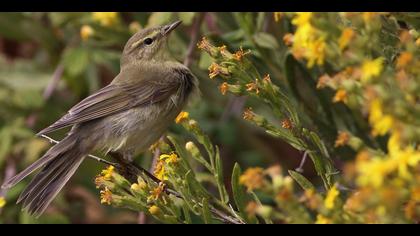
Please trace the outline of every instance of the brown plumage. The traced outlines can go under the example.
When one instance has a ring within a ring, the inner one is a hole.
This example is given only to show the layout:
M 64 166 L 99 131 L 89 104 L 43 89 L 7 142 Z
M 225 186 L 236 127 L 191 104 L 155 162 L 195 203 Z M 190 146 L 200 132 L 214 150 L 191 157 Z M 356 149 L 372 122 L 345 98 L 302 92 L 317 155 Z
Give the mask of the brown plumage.
M 38 135 L 46 134 L 68 126 L 73 128 L 61 142 L 54 146 L 42 157 L 23 171 L 3 184 L 1 188 L 11 188 L 37 169 L 42 168 L 22 193 L 18 200 L 29 213 L 38 216 L 43 213 L 54 198 L 64 186 L 80 165 L 88 153 L 97 150 L 117 152 L 124 156 L 127 160 L 131 160 L 134 154 L 144 151 L 161 136 L 179 113 L 197 86 L 197 81 L 188 68 L 170 58 L 166 52 L 166 40 L 169 33 L 181 22 L 176 22 L 169 25 L 143 30 L 133 36 L 125 46 L 121 60 L 121 71 L 111 83 L 85 99 L 70 109 L 66 115 L 50 126 L 40 131 Z

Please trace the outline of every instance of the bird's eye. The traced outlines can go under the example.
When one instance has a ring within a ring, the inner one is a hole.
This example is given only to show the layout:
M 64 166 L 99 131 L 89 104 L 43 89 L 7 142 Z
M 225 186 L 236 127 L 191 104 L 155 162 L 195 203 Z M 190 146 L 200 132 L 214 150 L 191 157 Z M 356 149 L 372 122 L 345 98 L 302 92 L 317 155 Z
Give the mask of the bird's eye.
M 145 44 L 148 45 L 152 44 L 153 43 L 153 39 L 149 38 L 146 38 L 144 41 Z

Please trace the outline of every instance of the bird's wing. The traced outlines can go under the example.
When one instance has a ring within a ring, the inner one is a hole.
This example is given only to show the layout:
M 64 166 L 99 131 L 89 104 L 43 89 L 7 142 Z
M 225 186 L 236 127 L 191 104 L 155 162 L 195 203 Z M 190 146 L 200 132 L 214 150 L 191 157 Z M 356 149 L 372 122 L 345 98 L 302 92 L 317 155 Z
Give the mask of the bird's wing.
M 40 131 L 37 135 L 41 135 L 52 132 L 65 127 L 89 121 L 106 116 L 127 110 L 133 107 L 149 104 L 157 103 L 169 98 L 172 95 L 177 92 L 181 84 L 179 80 L 175 78 L 161 80 L 153 78 L 148 80 L 143 80 L 127 85 L 121 84 L 111 84 L 103 88 L 86 98 L 69 110 L 67 114 L 50 126 Z

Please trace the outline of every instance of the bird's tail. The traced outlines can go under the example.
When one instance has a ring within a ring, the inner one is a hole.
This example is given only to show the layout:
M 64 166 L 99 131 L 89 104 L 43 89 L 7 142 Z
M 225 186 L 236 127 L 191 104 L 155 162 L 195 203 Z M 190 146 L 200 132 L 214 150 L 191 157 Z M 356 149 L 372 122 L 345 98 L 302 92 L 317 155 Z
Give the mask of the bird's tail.
M 51 202 L 72 176 L 85 158 L 86 153 L 80 150 L 78 143 L 78 138 L 74 135 L 70 135 L 54 146 L 42 157 L 20 173 L 8 180 L 2 185 L 2 188 L 11 188 L 33 172 L 42 167 L 42 169 L 32 180 L 19 197 L 17 202 L 23 202 L 23 208 L 27 210 L 32 215 L 38 216 L 42 214 Z

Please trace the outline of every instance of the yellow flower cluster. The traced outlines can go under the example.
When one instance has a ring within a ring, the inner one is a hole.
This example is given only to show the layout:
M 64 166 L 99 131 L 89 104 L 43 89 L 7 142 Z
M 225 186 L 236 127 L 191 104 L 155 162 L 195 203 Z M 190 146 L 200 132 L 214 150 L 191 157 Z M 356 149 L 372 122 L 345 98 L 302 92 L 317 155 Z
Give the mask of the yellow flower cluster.
M 109 27 L 116 23 L 118 19 L 118 13 L 116 12 L 93 12 L 92 15 L 93 20 L 97 21 L 98 22 L 103 26 Z
M 300 12 L 295 15 L 291 23 L 297 27 L 292 40 L 292 52 L 294 56 L 298 59 L 303 58 L 307 59 L 307 67 L 312 68 L 315 64 L 320 66 L 324 64 L 326 50 L 326 46 L 325 37 L 319 34 L 319 31 L 311 24 L 311 20 L 313 16 L 313 12 Z

